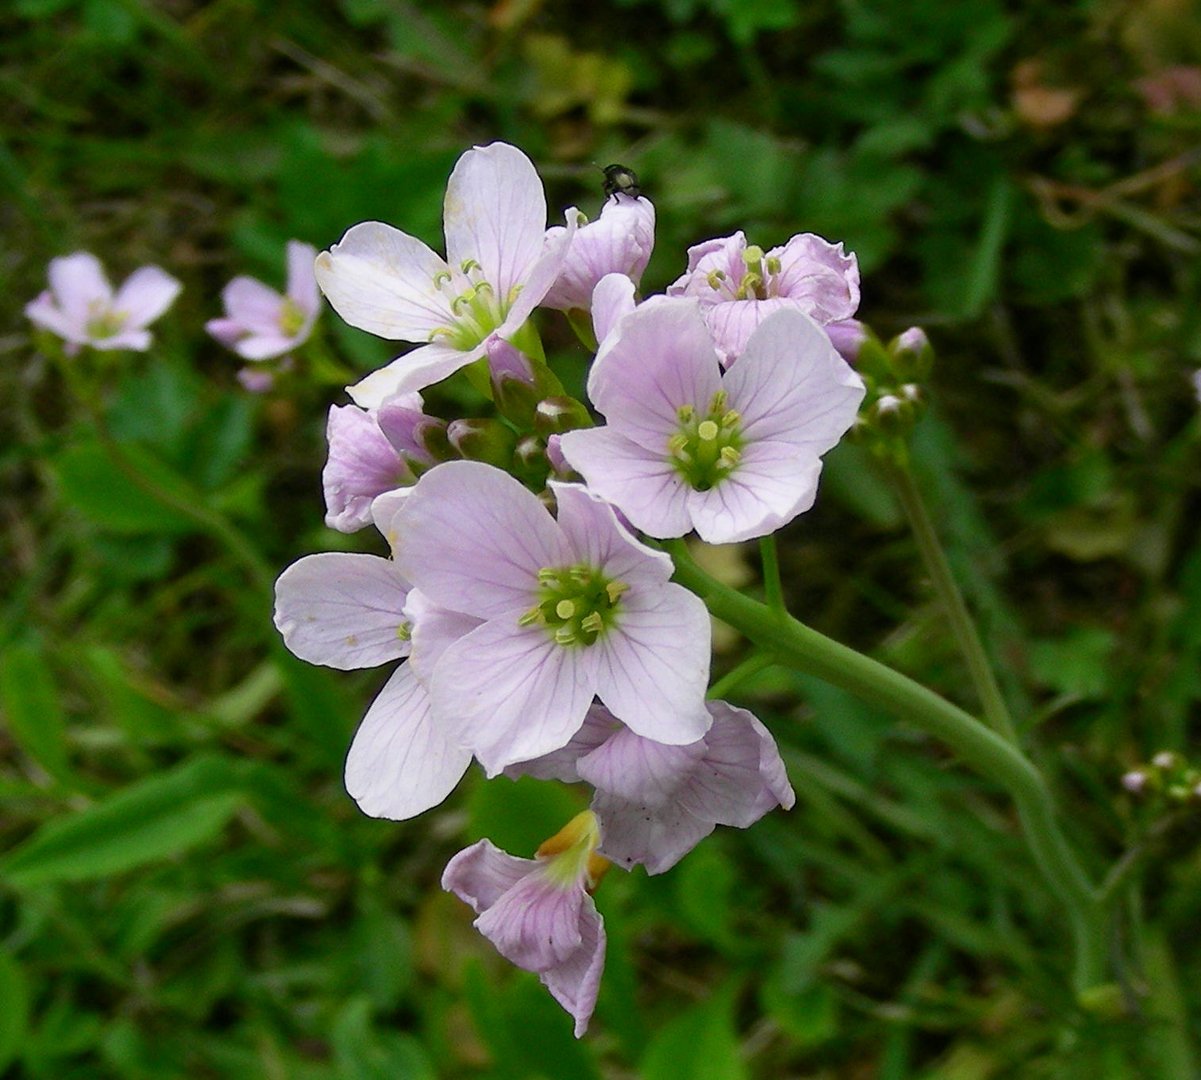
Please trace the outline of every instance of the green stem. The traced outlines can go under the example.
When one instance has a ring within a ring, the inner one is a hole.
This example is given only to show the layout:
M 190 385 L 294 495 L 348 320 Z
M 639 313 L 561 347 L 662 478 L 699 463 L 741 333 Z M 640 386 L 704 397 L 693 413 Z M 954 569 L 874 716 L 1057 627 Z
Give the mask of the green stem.
M 722 677 L 713 683 L 708 692 L 708 697 L 713 700 L 726 698 L 735 689 L 749 678 L 777 662 L 771 654 L 756 652 L 739 663 Z
M 953 635 L 967 666 L 985 717 L 990 726 L 1011 742 L 1018 743 L 1015 726 L 962 593 L 959 588 L 920 493 L 909 470 L 904 467 L 892 467 L 890 477 L 910 524 L 924 564 L 951 626 Z
M 676 563 L 675 579 L 702 598 L 712 613 L 794 669 L 812 674 L 904 719 L 946 743 L 977 773 L 1002 785 L 1015 801 L 1027 845 L 1049 884 L 1068 911 L 1075 948 L 1074 987 L 1080 994 L 1103 982 L 1106 968 L 1106 911 L 1056 822 L 1052 798 L 1039 771 L 1016 747 L 964 711 L 909 678 L 714 580 L 693 561 L 682 541 L 666 545 Z
M 759 545 L 766 603 L 770 609 L 784 615 L 787 611 L 783 593 L 775 534 L 771 534 L 760 539 Z

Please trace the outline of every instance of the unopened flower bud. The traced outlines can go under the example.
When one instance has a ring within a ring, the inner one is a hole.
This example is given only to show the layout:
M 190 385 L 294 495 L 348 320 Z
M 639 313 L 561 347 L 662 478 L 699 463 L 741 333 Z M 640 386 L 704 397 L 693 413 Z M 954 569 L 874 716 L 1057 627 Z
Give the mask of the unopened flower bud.
M 933 367 L 934 353 L 925 331 L 919 327 L 911 327 L 890 341 L 887 347 L 891 367 L 898 376 L 906 379 L 921 380 L 928 377 Z
M 1124 774 L 1121 779 L 1121 783 L 1124 789 L 1132 794 L 1137 795 L 1141 794 L 1146 790 L 1149 778 L 1145 772 L 1141 770 L 1133 770 Z
M 534 420 L 534 429 L 545 438 L 553 434 L 591 426 L 592 420 L 585 406 L 579 400 L 563 395 L 545 398 L 537 404 Z
M 449 443 L 464 459 L 482 462 L 506 469 L 512 460 L 517 437 L 511 429 L 500 421 L 489 419 L 463 419 L 450 422 L 446 430 Z
M 1156 768 L 1164 771 L 1168 771 L 1176 768 L 1179 762 L 1178 756 L 1173 751 L 1161 751 L 1152 758 L 1152 763 Z

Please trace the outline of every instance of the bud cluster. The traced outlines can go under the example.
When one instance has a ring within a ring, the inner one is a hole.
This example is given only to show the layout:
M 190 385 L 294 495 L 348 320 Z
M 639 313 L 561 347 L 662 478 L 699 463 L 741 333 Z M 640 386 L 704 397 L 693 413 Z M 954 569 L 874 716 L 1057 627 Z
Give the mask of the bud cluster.
M 858 347 L 855 364 L 867 387 L 865 402 L 854 431 L 855 437 L 863 441 L 875 454 L 902 463 L 905 452 L 905 441 L 925 409 L 926 402 L 923 385 L 933 370 L 934 352 L 925 333 L 920 327 L 911 327 L 884 344 L 869 330 Z
M 1178 752 L 1163 750 L 1154 755 L 1150 762 L 1139 766 L 1125 773 L 1121 779 L 1122 787 L 1133 796 L 1172 805 L 1201 804 L 1201 770 L 1189 762 Z

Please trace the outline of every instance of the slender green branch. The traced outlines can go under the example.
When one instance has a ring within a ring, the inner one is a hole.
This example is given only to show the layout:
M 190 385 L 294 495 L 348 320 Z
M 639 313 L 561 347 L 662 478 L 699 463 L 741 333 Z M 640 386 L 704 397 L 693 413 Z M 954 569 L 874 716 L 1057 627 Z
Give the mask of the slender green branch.
M 667 544 L 676 564 L 676 580 L 703 598 L 712 614 L 744 633 L 753 642 L 774 654 L 781 662 L 850 691 L 862 699 L 899 716 L 946 743 L 976 772 L 1002 785 L 1015 801 L 1027 845 L 1049 884 L 1065 906 L 1071 923 L 1075 948 L 1074 986 L 1079 994 L 1103 982 L 1106 968 L 1106 911 L 1056 822 L 1052 799 L 1040 772 L 1016 747 L 970 715 L 909 678 L 714 580 L 693 561 L 682 542 Z
M 951 626 L 954 638 L 967 665 L 985 717 L 990 726 L 1011 742 L 1018 742 L 1016 729 L 971 615 L 953 574 L 921 495 L 909 470 L 903 467 L 890 467 L 890 476 L 911 527 L 922 558 Z
M 786 606 L 783 593 L 775 534 L 771 534 L 760 539 L 759 543 L 766 604 L 772 609 L 780 613 L 786 613 Z
M 708 692 L 708 697 L 715 700 L 725 698 L 744 682 L 762 670 L 776 663 L 775 657 L 768 653 L 754 652 L 719 679 L 713 683 Z

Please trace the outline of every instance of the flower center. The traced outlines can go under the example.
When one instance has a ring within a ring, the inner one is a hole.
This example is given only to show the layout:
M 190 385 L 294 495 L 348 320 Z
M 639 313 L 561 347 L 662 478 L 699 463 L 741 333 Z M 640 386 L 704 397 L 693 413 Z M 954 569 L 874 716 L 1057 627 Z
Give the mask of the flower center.
M 737 280 L 733 280 L 722 270 L 716 269 L 708 273 L 707 282 L 714 291 L 720 294 L 722 300 L 733 301 L 763 299 L 778 296 L 780 291 L 779 281 L 781 270 L 781 263 L 778 257 L 766 257 L 760 247 L 751 244 L 740 254 L 745 267 L 737 276 Z
M 477 346 L 502 324 L 520 289 L 516 285 L 508 297 L 498 297 L 492 285 L 484 279 L 482 268 L 474 259 L 463 260 L 457 271 L 449 268 L 438 272 L 433 279 L 434 290 L 448 297 L 451 322 L 432 331 L 428 340 L 444 337 L 455 348 L 465 351 Z
M 100 340 L 112 337 L 121 332 L 129 318 L 127 313 L 108 308 L 101 301 L 94 301 L 89 307 L 88 320 L 86 324 L 86 330 L 89 337 L 95 340 Z
M 676 470 L 695 491 L 709 491 L 733 472 L 741 459 L 741 450 L 744 442 L 741 433 L 741 415 L 735 410 L 729 409 L 726 391 L 720 389 L 713 397 L 707 412 L 702 415 L 691 405 L 683 405 L 677 411 L 679 430 L 669 438 L 667 446 L 669 457 Z
M 594 890 L 610 865 L 609 861 L 595 852 L 600 842 L 599 822 L 592 810 L 586 810 L 574 817 L 564 828 L 541 844 L 536 853 L 536 858 L 544 863 L 546 876 L 553 883 L 563 888 L 575 887 L 582 883 L 590 893 Z
M 285 298 L 278 316 L 278 325 L 282 334 L 289 337 L 297 335 L 303 328 L 306 321 L 306 315 L 291 298 Z
M 542 568 L 538 574 L 538 603 L 520 618 L 519 626 L 542 624 L 560 646 L 592 645 L 613 625 L 620 607 L 620 596 L 629 589 L 626 583 L 608 579 L 597 569 L 586 564 L 576 564 L 571 566 Z

